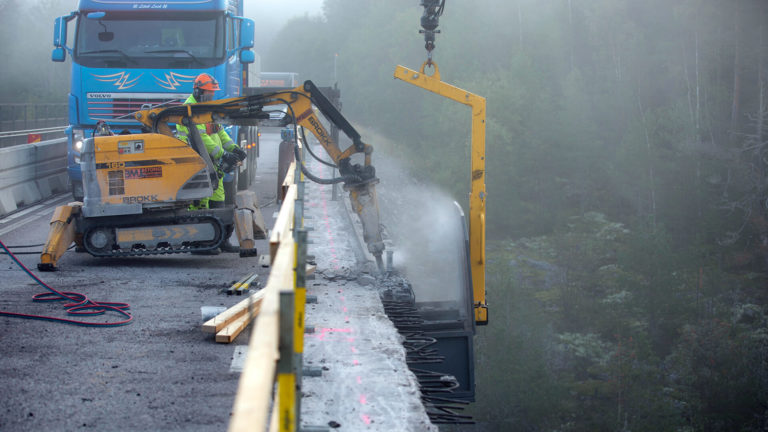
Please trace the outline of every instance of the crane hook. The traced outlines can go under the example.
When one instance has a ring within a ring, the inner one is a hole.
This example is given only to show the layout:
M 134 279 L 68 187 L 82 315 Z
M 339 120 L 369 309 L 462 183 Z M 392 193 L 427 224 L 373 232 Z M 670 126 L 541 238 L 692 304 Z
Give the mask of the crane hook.
M 425 48 L 427 51 L 427 64 L 432 66 L 432 52 L 435 47 L 435 35 L 441 32 L 437 28 L 439 24 L 439 18 L 443 13 L 445 4 L 445 0 L 420 0 L 420 5 L 424 7 L 424 11 L 421 20 L 421 25 L 423 29 L 418 32 L 424 34 Z

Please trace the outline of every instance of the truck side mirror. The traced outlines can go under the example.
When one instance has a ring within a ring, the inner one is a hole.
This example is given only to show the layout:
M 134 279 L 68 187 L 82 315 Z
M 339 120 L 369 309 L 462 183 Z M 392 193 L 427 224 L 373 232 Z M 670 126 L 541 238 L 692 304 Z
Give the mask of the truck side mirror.
M 236 17 L 242 20 L 241 21 L 239 48 L 241 49 L 248 48 L 252 48 L 254 45 L 254 29 L 255 25 L 253 20 L 246 18 L 242 18 Z
M 57 47 L 53 49 L 51 57 L 52 61 L 57 62 L 64 62 L 66 58 L 66 50 L 62 47 Z
M 51 57 L 53 62 L 61 62 L 65 61 L 67 48 L 66 44 L 67 42 L 67 23 L 77 16 L 77 12 L 73 12 L 68 15 L 59 17 L 57 17 L 54 22 L 53 39 L 54 48 Z
M 243 49 L 240 53 L 240 62 L 244 64 L 250 64 L 254 62 L 255 60 L 255 55 L 253 51 Z
M 61 47 L 66 46 L 67 32 L 67 21 L 65 21 L 65 17 L 57 17 L 54 22 L 53 41 L 53 45 L 56 47 Z

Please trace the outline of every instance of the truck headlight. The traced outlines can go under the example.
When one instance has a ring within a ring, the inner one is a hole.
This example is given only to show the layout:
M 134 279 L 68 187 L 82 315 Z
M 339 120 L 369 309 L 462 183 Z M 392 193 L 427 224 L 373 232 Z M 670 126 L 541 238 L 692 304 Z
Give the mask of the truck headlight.
M 72 146 L 74 151 L 78 153 L 82 151 L 84 136 L 84 131 L 81 129 L 73 129 L 72 134 Z

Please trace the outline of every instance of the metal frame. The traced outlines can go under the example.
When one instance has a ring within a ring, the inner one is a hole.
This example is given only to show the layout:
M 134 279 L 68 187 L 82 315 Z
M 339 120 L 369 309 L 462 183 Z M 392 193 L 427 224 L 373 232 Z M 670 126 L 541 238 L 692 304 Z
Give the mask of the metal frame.
M 434 72 L 431 76 L 424 71 L 429 62 L 425 62 L 418 72 L 400 65 L 396 67 L 394 74 L 395 78 L 468 106 L 472 107 L 471 154 L 471 188 L 469 204 L 469 216 L 470 266 L 472 274 L 475 321 L 478 325 L 485 325 L 488 321 L 488 315 L 485 286 L 485 207 L 487 194 L 485 188 L 485 133 L 486 101 L 483 97 L 441 81 L 439 70 L 437 64 L 433 62 Z

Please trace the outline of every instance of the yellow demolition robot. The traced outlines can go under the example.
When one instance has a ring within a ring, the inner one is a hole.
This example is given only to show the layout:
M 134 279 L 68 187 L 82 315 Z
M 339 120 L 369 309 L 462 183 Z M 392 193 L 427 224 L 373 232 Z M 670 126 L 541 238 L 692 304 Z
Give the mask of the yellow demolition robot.
M 152 132 L 141 134 L 93 137 L 85 140 L 81 158 L 85 201 L 58 207 L 51 222 L 51 229 L 38 266 L 40 270 L 55 270 L 59 259 L 74 241 L 79 250 L 99 257 L 114 257 L 209 251 L 220 247 L 233 231 L 237 233 L 241 256 L 256 255 L 255 240 L 266 236 L 265 227 L 253 191 L 238 191 L 234 205 L 212 209 L 190 210 L 190 204 L 211 195 L 218 181 L 217 168 L 206 151 L 196 125 L 212 123 L 231 125 L 253 126 L 269 120 L 269 106 L 284 105 L 290 110 L 284 121 L 311 131 L 338 167 L 340 176 L 332 181 L 343 182 L 355 211 L 362 221 L 365 243 L 379 265 L 384 251 L 375 186 L 378 182 L 371 161 L 372 146 L 362 142 L 358 133 L 310 80 L 297 88 L 202 103 L 138 111 L 133 116 Z M 340 149 L 316 115 L 313 106 L 350 138 L 354 144 L 344 150 Z M 174 137 L 171 124 L 184 124 L 190 132 L 190 145 Z M 364 164 L 352 163 L 351 156 L 363 153 Z M 305 171 L 310 180 L 318 180 Z

